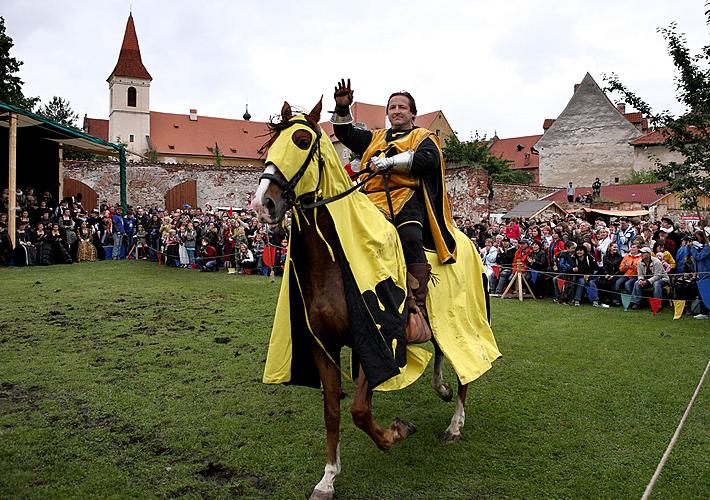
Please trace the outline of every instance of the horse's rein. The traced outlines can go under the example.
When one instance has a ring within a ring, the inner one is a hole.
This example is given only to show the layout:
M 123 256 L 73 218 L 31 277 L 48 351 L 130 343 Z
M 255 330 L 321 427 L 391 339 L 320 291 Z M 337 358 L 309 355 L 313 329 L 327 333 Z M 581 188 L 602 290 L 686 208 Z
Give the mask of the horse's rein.
M 276 183 L 282 191 L 282 195 L 289 205 L 301 210 L 316 208 L 341 199 L 362 187 L 368 181 L 377 175 L 381 175 L 384 172 L 376 171 L 372 171 L 363 180 L 358 182 L 345 191 L 334 196 L 313 202 L 309 203 L 303 203 L 299 201 L 295 194 L 295 187 L 303 176 L 317 149 L 318 151 L 318 162 L 319 168 L 318 187 L 320 184 L 322 169 L 324 165 L 320 148 L 320 144 L 321 132 L 314 127 L 311 123 L 306 120 L 293 120 L 289 124 L 302 124 L 307 126 L 316 134 L 316 138 L 303 164 L 289 181 L 284 181 L 283 178 L 271 173 L 263 173 L 258 180 L 266 179 Z

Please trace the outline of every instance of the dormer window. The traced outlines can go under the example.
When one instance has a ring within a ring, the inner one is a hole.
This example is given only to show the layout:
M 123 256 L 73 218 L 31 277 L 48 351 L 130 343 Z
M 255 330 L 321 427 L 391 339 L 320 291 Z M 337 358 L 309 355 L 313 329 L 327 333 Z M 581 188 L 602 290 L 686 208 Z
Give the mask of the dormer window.
M 127 93 L 127 106 L 132 107 L 136 107 L 136 88 L 134 87 L 129 87 Z

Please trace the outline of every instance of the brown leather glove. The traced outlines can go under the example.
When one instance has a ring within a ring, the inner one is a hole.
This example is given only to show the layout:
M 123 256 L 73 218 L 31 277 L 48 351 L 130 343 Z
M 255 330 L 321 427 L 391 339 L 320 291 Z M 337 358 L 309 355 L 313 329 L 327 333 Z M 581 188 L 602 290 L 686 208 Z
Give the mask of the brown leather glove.
M 335 110 L 336 113 L 341 116 L 346 116 L 349 112 L 349 108 L 353 102 L 353 92 L 349 78 L 346 83 L 345 79 L 341 79 L 337 84 L 335 88 L 334 97 L 336 105 Z

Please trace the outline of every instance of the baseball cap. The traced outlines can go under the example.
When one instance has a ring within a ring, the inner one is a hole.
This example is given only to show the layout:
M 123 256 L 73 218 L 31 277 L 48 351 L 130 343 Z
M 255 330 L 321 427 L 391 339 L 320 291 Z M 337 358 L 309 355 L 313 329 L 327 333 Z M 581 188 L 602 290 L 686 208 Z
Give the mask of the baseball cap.
M 652 251 L 649 247 L 645 246 L 640 249 L 640 253 L 652 253 Z

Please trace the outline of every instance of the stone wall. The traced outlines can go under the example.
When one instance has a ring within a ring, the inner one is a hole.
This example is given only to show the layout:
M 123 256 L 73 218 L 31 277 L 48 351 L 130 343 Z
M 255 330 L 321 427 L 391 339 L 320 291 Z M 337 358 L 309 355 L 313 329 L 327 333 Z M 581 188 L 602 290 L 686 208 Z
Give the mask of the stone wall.
M 489 200 L 488 175 L 485 170 L 466 166 L 446 169 L 446 177 L 447 191 L 452 208 L 452 215 L 471 219 L 475 222 L 488 217 L 490 213 L 506 213 L 516 205 L 523 201 L 536 200 L 559 190 L 561 188 L 531 185 L 493 183 L 493 197 Z
M 146 207 L 164 207 L 166 193 L 175 186 L 189 180 L 195 180 L 197 185 L 197 205 L 245 207 L 256 189 L 263 168 L 257 166 L 237 167 L 190 164 L 167 164 L 127 163 L 126 169 L 127 187 L 127 203 L 134 206 L 139 205 Z M 490 213 L 504 213 L 522 201 L 538 199 L 557 190 L 549 187 L 493 183 L 493 199 L 489 203 L 488 173 L 484 170 L 471 167 L 447 168 L 445 175 L 448 193 L 453 215 L 471 219 L 477 222 L 488 217 Z M 64 164 L 64 177 L 78 180 L 95 190 L 100 202 L 117 203 L 120 199 L 119 168 L 117 162 L 107 162 L 67 160 Z
M 453 216 L 460 216 L 466 218 L 470 218 L 476 222 L 482 219 L 488 217 L 488 175 L 485 170 L 471 167 L 448 168 L 445 173 L 445 180 L 447 188 L 447 192 L 451 206 Z
M 168 164 L 127 163 L 126 169 L 127 191 L 127 204 L 163 208 L 165 195 L 171 188 L 188 180 L 195 180 L 197 185 L 197 201 L 199 207 L 203 205 L 245 207 L 258 184 L 258 179 L 264 169 L 260 167 L 216 167 L 209 165 L 183 164 L 172 165 Z M 116 203 L 120 200 L 119 166 L 116 162 L 72 161 L 64 161 L 64 177 L 78 180 L 95 190 L 100 201 Z

